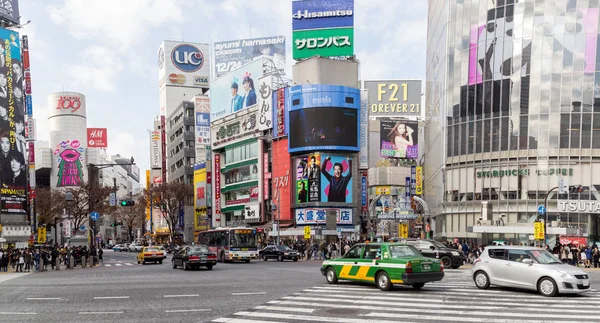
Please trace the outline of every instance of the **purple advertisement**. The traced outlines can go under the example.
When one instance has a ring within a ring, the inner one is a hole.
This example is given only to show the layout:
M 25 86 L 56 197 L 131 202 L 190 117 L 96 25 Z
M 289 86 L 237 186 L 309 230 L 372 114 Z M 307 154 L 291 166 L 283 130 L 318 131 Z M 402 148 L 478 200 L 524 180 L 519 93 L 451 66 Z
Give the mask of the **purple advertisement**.
M 380 123 L 380 149 L 381 157 L 386 158 L 395 158 L 418 159 L 418 122 L 413 120 L 386 120 L 382 119 Z

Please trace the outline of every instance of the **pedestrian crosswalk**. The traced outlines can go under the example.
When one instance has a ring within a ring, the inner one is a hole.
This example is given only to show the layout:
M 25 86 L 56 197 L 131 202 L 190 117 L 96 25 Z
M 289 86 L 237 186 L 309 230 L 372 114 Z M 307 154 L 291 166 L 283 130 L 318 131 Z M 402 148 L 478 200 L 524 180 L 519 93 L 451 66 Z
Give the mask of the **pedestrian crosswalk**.
M 300 292 L 271 301 L 251 309 L 213 320 L 213 322 L 243 323 L 272 322 L 296 322 L 303 321 L 363 323 L 367 322 L 429 322 L 433 321 L 446 322 L 565 322 L 599 322 L 600 292 L 596 290 L 577 295 L 548 298 L 532 292 L 498 288 L 479 290 L 469 281 L 445 281 L 427 284 L 420 290 L 399 286 L 388 292 L 381 292 L 374 286 L 353 284 L 340 282 L 336 285 L 322 285 L 311 287 Z
M 110 267 L 113 266 L 117 267 L 126 266 L 132 266 L 136 264 L 130 263 L 115 263 L 113 264 L 107 263 L 103 265 L 106 267 Z

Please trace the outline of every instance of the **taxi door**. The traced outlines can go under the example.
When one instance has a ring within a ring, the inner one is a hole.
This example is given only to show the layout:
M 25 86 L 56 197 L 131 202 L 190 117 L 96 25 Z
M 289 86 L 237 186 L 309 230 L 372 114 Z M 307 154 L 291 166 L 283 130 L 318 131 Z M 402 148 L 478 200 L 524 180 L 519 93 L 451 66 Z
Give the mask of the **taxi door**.
M 339 279 L 352 280 L 360 280 L 356 275 L 363 261 L 362 256 L 365 249 L 365 244 L 357 244 L 350 249 L 343 257 L 336 259 L 336 267 L 337 275 Z
M 377 244 L 368 244 L 363 246 L 363 249 L 360 257 L 355 259 L 353 264 L 343 266 L 342 270 L 339 277 L 345 279 L 364 282 L 374 282 L 375 279 L 374 274 L 378 265 L 376 264 L 381 258 L 381 245 Z

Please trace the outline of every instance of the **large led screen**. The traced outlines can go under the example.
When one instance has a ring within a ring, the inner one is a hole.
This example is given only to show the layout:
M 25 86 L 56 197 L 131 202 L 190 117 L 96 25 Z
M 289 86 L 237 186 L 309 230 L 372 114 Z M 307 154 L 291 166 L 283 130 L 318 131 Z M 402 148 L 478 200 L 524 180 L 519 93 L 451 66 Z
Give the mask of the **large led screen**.
M 290 152 L 310 150 L 358 150 L 358 131 L 357 127 L 358 119 L 358 110 L 354 109 L 337 107 L 321 107 L 296 110 L 290 112 L 290 129 L 289 133 L 290 143 Z

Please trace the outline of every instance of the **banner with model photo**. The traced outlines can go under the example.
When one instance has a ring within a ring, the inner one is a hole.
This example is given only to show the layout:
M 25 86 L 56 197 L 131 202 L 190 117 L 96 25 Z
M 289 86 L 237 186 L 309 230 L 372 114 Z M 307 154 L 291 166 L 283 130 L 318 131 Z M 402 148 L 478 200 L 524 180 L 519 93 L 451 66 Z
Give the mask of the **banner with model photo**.
M 257 93 L 255 89 L 255 82 L 258 86 L 258 81 L 263 75 L 263 60 L 257 60 L 218 78 L 211 82 L 210 86 L 211 96 L 210 94 L 211 117 L 211 121 L 219 119 L 241 110 L 257 104 Z
M 277 69 L 282 71 L 285 67 L 285 36 L 274 36 L 270 37 L 234 40 L 232 41 L 216 42 L 214 45 L 215 69 L 215 76 L 218 77 L 241 67 L 245 64 L 249 63 L 261 56 L 265 56 L 272 59 Z
M 206 163 L 195 164 L 194 167 L 193 179 L 194 183 L 194 199 L 195 203 L 194 222 L 194 230 L 206 230 L 210 228 L 210 220 L 208 216 L 207 207 L 207 196 L 206 192 L 207 188 L 207 180 Z
M 21 62 L 20 38 L 17 32 L 4 29 L 0 29 L 0 39 L 2 46 L 0 57 L 0 166 L 2 173 L 1 198 L 1 213 L 26 213 L 26 188 L 27 182 L 25 156 L 26 152 L 26 145 L 24 111 L 24 98 L 22 89 L 24 78 Z
M 380 120 L 380 149 L 381 157 L 386 158 L 401 158 L 414 159 L 418 158 L 418 122 L 413 120 Z
M 301 157 L 295 158 L 296 172 L 296 204 L 314 202 L 333 202 L 352 203 L 352 162 L 351 158 L 344 156 L 332 156 L 317 153 Z

